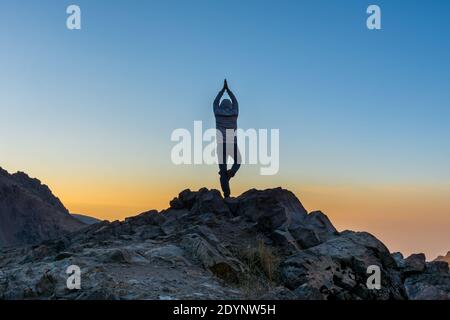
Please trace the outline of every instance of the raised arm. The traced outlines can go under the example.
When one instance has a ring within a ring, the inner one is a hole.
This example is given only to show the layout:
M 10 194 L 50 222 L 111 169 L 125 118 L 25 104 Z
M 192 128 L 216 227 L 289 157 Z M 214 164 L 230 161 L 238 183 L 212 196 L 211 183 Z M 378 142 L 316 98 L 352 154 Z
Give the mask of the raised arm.
M 227 89 L 227 92 L 229 96 L 231 99 L 233 106 L 233 107 L 235 110 L 237 114 L 239 110 L 239 108 L 238 102 L 235 96 L 231 90 L 229 89 Z
M 225 91 L 225 88 L 224 88 L 220 91 L 219 92 L 214 101 L 213 104 L 214 113 L 216 113 L 217 112 L 219 108 L 219 104 L 222 97 Z

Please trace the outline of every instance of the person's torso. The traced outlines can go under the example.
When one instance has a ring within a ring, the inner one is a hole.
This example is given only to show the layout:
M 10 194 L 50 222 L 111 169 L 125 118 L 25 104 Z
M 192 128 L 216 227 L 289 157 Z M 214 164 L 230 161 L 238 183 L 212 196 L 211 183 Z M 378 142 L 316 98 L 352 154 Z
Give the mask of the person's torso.
M 237 120 L 238 116 L 217 116 L 216 114 L 216 129 L 221 132 L 222 136 L 224 140 L 217 140 L 220 141 L 226 141 L 230 139 L 228 138 L 227 137 L 227 130 L 233 130 L 233 131 L 237 129 Z M 229 131 L 228 134 L 230 133 Z
M 219 116 L 217 115 L 215 116 L 216 120 L 216 127 L 217 129 L 221 128 L 228 129 L 237 129 L 237 120 L 238 116 Z

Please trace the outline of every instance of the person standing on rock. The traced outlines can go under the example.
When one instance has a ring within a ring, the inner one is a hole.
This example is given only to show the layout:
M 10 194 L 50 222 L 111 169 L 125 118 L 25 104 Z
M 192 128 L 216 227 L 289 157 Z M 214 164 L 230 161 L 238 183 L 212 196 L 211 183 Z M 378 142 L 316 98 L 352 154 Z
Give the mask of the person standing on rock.
M 237 137 L 236 133 L 237 125 L 237 120 L 239 111 L 238 102 L 235 96 L 228 86 L 226 78 L 223 87 L 216 97 L 213 104 L 213 108 L 216 121 L 217 139 L 217 152 L 219 167 L 220 183 L 225 198 L 230 197 L 230 189 L 229 180 L 236 174 L 240 167 L 241 162 L 241 158 L 237 143 Z M 228 156 L 233 158 L 233 164 L 230 170 L 228 170 L 227 163 Z M 230 99 L 223 99 L 221 102 L 222 96 L 226 91 Z

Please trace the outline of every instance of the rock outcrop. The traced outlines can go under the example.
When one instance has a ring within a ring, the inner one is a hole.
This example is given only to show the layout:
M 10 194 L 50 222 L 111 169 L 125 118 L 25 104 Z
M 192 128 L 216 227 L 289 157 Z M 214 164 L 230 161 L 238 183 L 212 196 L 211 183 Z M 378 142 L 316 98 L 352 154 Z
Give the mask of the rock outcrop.
M 59 199 L 55 197 L 47 186 L 42 184 L 39 180 L 30 178 L 26 173 L 19 172 L 14 174 L 10 174 L 6 171 L 0 168 L 0 247 L 34 244 L 50 239 L 59 237 L 68 232 L 72 232 L 81 228 L 85 225 L 71 216 Z
M 405 299 L 406 297 L 401 278 L 401 274 L 396 269 L 396 263 L 385 246 L 373 236 L 367 233 L 358 233 L 347 231 L 332 239 L 288 257 L 282 265 L 282 273 L 285 285 L 294 291 L 300 299 L 338 299 L 342 300 L 355 299 Z M 380 290 L 368 289 L 367 282 L 369 266 L 378 266 L 381 271 L 381 286 Z
M 447 262 L 450 266 L 450 251 L 448 252 L 447 252 L 446 256 L 439 256 L 434 260 L 437 261 L 442 261 Z
M 405 259 L 403 257 L 400 253 L 391 254 L 395 260 L 402 277 L 408 297 L 413 300 L 450 300 L 450 278 L 449 265 L 444 261 L 440 261 L 426 262 L 426 258 L 424 254 L 413 254 Z
M 170 202 L 170 207 L 160 212 L 152 210 L 121 221 L 95 223 L 81 230 L 35 246 L 0 250 L 0 298 L 8 299 L 273 299 L 403 299 L 448 298 L 448 270 L 439 262 L 425 263 L 421 255 L 404 259 L 400 254 L 393 254 L 375 237 L 365 232 L 337 231 L 325 214 L 319 211 L 308 213 L 293 193 L 280 188 L 264 190 L 249 190 L 237 198 L 223 199 L 219 191 L 204 189 L 194 192 L 186 189 Z M 81 290 L 69 290 L 66 286 L 66 270 L 72 264 L 81 268 Z M 369 289 L 367 283 L 369 266 L 379 267 L 381 281 L 379 289 Z

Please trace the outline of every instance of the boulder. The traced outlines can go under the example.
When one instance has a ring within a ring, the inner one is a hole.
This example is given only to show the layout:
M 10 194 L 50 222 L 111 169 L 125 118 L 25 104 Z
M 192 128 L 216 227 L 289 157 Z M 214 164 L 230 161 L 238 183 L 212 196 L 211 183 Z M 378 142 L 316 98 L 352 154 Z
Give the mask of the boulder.
M 186 189 L 181 192 L 180 193 L 178 197 L 181 201 L 183 204 L 184 208 L 186 208 L 189 210 L 191 209 L 195 202 L 197 198 L 197 194 L 196 192 L 192 192 L 190 189 Z
M 321 242 L 323 242 L 338 234 L 338 232 L 329 219 L 323 212 L 319 211 L 313 211 L 307 215 L 303 223 L 307 229 L 313 230 Z
M 412 300 L 450 300 L 450 274 L 445 275 L 437 273 L 429 272 L 425 272 L 412 275 L 405 280 L 405 286 L 408 297 Z
M 217 190 L 210 190 L 203 188 L 197 192 L 196 199 L 190 211 L 192 214 L 213 213 L 217 215 L 231 217 L 231 212 L 229 208 L 225 203 L 222 197 L 220 192 Z
M 319 236 L 314 230 L 301 225 L 296 226 L 296 227 L 289 229 L 289 231 L 293 238 L 301 249 L 305 249 L 316 246 L 323 242 Z
M 422 253 L 418 254 L 413 254 L 408 257 L 404 260 L 404 265 L 403 272 L 406 273 L 419 273 L 423 272 L 426 268 L 426 259 L 425 254 Z
M 435 274 L 444 275 L 444 276 L 449 274 L 449 266 L 447 262 L 443 261 L 432 261 L 434 262 L 430 262 L 426 263 L 426 270 L 430 273 Z
M 228 282 L 237 283 L 242 272 L 244 272 L 244 267 L 237 259 L 233 258 L 227 250 L 219 245 L 214 246 L 204 238 L 197 234 L 188 234 L 183 238 L 182 243 L 184 247 L 191 255 L 199 260 L 203 266 L 211 271 L 216 276 Z
M 392 257 L 395 261 L 398 268 L 403 268 L 405 267 L 405 263 L 403 254 L 400 252 L 396 252 L 391 254 Z
M 282 277 L 286 286 L 299 294 L 299 298 L 319 297 L 318 292 L 323 299 L 405 299 L 406 297 L 400 275 L 396 270 L 396 263 L 385 246 L 373 236 L 367 233 L 357 233 L 347 231 L 319 245 L 302 251 L 288 258 L 282 265 Z M 368 276 L 368 266 L 378 266 L 381 271 L 381 290 L 368 289 L 366 284 Z
M 307 212 L 295 195 L 288 191 L 279 188 L 261 191 L 253 189 L 246 192 L 237 198 L 239 202 L 237 214 L 243 216 L 252 221 L 257 223 L 259 228 L 264 231 L 268 230 L 273 231 L 276 229 L 294 227 L 301 224 L 307 216 Z

